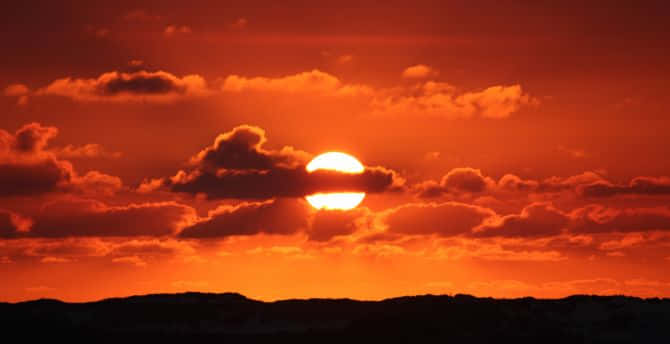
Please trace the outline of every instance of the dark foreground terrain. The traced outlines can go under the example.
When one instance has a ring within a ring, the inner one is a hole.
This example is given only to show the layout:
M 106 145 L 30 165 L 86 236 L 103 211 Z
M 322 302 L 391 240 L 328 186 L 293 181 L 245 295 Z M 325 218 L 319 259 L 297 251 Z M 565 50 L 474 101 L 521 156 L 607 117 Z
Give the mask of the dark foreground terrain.
M 45 336 L 50 342 L 65 338 L 87 338 L 97 342 L 189 343 L 194 342 L 253 342 L 330 343 L 353 342 L 388 343 L 405 342 L 410 343 L 433 342 L 465 343 L 504 342 L 523 343 L 670 343 L 670 299 L 646 299 L 618 296 L 575 296 L 554 300 L 526 298 L 508 299 L 477 298 L 465 295 L 400 297 L 376 302 L 339 299 L 288 300 L 273 302 L 254 301 L 238 294 L 183 293 L 140 296 L 86 303 L 65 303 L 54 300 L 39 300 L 12 304 L 0 303 L 0 332 L 4 338 L 17 333 L 22 342 Z

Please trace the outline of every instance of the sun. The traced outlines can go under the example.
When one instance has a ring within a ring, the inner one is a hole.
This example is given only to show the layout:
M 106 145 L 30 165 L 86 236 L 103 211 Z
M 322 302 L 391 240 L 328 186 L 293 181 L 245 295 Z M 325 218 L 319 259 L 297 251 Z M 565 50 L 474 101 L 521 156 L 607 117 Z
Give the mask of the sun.
M 316 157 L 307 164 L 306 169 L 309 173 L 318 170 L 331 170 L 346 173 L 358 174 L 364 172 L 364 167 L 357 159 L 350 155 L 339 152 L 327 152 Z M 365 192 L 343 192 L 339 193 L 316 193 L 305 197 L 310 205 L 317 209 L 333 209 L 346 210 L 353 209 L 361 203 L 365 196 Z

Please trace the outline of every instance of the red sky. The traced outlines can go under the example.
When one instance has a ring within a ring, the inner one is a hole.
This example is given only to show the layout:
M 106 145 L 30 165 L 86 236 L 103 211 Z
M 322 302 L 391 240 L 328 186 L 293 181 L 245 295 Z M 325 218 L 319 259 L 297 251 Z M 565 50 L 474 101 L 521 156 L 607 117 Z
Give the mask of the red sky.
M 670 72 L 666 2 L 660 1 L 507 1 L 366 1 L 253 1 L 41 2 L 1 3 L 0 126 L 0 278 L 0 301 L 14 301 L 46 297 L 77 301 L 135 294 L 192 290 L 218 292 L 231 291 L 266 300 L 293 297 L 346 297 L 372 299 L 419 293 L 463 293 L 500 297 L 557 297 L 578 293 L 670 296 L 667 268 L 670 263 L 670 155 L 667 83 Z M 306 174 L 303 167 L 313 155 L 332 150 L 350 153 L 368 167 L 356 180 Z M 315 211 L 302 198 L 313 191 L 353 187 L 368 194 L 360 207 L 349 211 Z

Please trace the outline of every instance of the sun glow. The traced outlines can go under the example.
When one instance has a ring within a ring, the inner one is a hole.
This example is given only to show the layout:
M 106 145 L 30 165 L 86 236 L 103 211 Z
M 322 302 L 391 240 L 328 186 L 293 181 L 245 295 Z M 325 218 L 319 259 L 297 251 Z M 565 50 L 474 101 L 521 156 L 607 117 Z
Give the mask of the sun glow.
M 356 174 L 364 172 L 364 166 L 355 158 L 347 154 L 339 152 L 328 152 L 315 157 L 306 167 L 306 171 L 311 172 L 322 169 Z M 345 210 L 352 209 L 359 205 L 365 197 L 365 193 L 361 192 L 345 192 L 341 193 L 318 193 L 306 196 L 306 200 L 316 209 L 336 209 Z

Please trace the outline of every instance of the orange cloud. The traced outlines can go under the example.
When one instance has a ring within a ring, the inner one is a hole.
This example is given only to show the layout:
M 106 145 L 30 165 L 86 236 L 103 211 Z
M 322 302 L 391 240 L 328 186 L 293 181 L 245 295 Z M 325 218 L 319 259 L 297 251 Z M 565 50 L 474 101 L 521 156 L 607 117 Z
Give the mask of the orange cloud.
M 48 142 L 58 134 L 58 128 L 43 126 L 38 123 L 31 123 L 19 128 L 14 135 L 0 129 L 0 183 L 4 186 L 0 191 L 0 197 L 38 195 L 53 192 L 83 192 L 87 193 L 102 189 L 107 195 L 121 188 L 121 179 L 111 176 L 95 171 L 90 171 L 83 176 L 78 175 L 70 162 L 59 159 L 54 153 L 47 149 Z
M 240 92 L 245 91 L 268 92 L 297 93 L 313 93 L 337 96 L 356 95 L 363 95 L 372 92 L 369 87 L 361 85 L 351 85 L 345 84 L 336 77 L 330 74 L 315 69 L 307 72 L 275 78 L 259 77 L 248 78 L 236 75 L 231 75 L 226 77 L 222 85 L 222 90 L 229 92 Z
M 426 65 L 422 64 L 412 66 L 408 67 L 402 72 L 402 78 L 413 79 L 418 79 L 432 77 L 439 75 L 438 71 Z
M 37 91 L 38 95 L 54 95 L 66 97 L 79 101 L 93 102 L 100 101 L 123 102 L 153 101 L 158 102 L 170 102 L 181 98 L 208 95 L 207 83 L 200 75 L 188 75 L 181 77 L 162 71 L 150 72 L 142 70 L 137 72 L 125 73 L 116 71 L 105 73 L 94 79 L 64 78 L 56 80 L 47 86 Z

